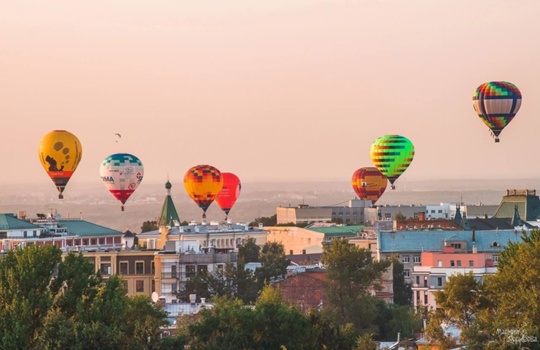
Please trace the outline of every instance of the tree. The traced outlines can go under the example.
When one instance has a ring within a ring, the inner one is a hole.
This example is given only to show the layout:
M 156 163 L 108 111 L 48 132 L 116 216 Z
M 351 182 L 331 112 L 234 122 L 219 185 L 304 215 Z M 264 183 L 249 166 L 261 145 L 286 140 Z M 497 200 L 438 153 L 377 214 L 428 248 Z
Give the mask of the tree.
M 119 349 L 151 349 L 159 344 L 159 327 L 166 324 L 165 313 L 152 304 L 148 297 L 136 297 L 130 298 L 126 296 L 121 278 L 117 276 L 111 276 L 104 282 L 99 273 L 94 273 L 94 267 L 81 254 L 69 253 L 62 262 L 62 253 L 58 247 L 51 245 L 43 246 L 32 245 L 10 251 L 0 260 L 0 349 L 83 349 L 96 348 Z
M 357 337 L 351 323 L 343 325 L 336 325 L 333 320 L 330 314 L 324 310 L 316 310 L 312 309 L 307 313 L 315 333 L 316 339 L 316 344 L 315 349 L 353 349 Z
M 254 307 L 247 307 L 238 299 L 217 298 L 213 308 L 202 312 L 200 320 L 196 323 L 189 326 L 190 345 L 192 349 L 261 349 L 314 349 L 315 339 L 308 317 L 303 316 L 298 309 L 289 306 L 283 302 L 278 291 L 268 285 L 262 292 Z
M 402 221 L 407 219 L 406 218 L 404 214 L 399 211 L 394 214 L 394 220 L 398 221 Z
M 141 233 L 158 230 L 159 229 L 158 224 L 159 223 L 155 220 L 147 220 L 149 221 L 144 221 L 141 227 Z
M 478 341 L 466 336 L 475 333 L 475 338 L 479 335 L 478 322 L 478 316 L 482 309 L 486 308 L 488 304 L 488 300 L 484 297 L 483 287 L 482 283 L 478 282 L 472 274 L 472 273 L 450 276 L 443 290 L 435 292 L 435 300 L 437 304 L 437 310 L 429 314 L 429 323 L 426 334 L 432 340 L 447 346 L 452 346 L 456 339 L 452 339 L 443 332 L 442 325 L 444 324 L 456 327 L 461 330 L 461 336 L 460 343 L 471 345 L 471 341 Z
M 398 258 L 394 257 L 390 260 L 392 261 L 393 281 L 394 304 L 401 305 L 405 305 L 409 306 L 412 305 L 412 289 L 410 284 L 405 282 L 404 265 L 400 262 Z
M 277 214 L 275 214 L 269 217 L 259 217 L 249 224 L 251 226 L 258 226 L 259 224 L 263 224 L 263 226 L 275 226 L 277 223 Z
M 522 243 L 509 244 L 501 255 L 502 263 L 496 274 L 485 278 L 485 295 L 490 301 L 487 313 L 480 318 L 489 329 L 490 335 L 497 343 L 510 345 L 512 338 L 522 338 L 528 340 L 522 345 L 531 348 L 539 348 L 538 343 L 524 344 L 535 338 L 540 340 L 540 330 L 538 326 L 540 322 L 540 269 L 540 232 L 537 228 L 528 235 L 524 233 Z
M 358 248 L 341 239 L 334 239 L 331 244 L 324 247 L 322 262 L 326 265 L 328 282 L 326 286 L 326 291 L 328 299 L 338 325 L 342 325 L 350 322 L 354 324 L 356 331 L 360 333 L 365 331 L 376 332 L 373 328 L 373 322 L 376 316 L 376 299 L 371 296 L 370 290 L 380 288 L 378 283 L 383 273 L 390 265 L 390 260 L 374 261 L 369 250 Z
M 254 272 L 261 288 L 265 282 L 269 282 L 276 279 L 283 278 L 286 274 L 290 260 L 285 257 L 284 246 L 282 243 L 274 242 L 267 242 L 262 247 L 260 257 L 261 267 Z
M 248 238 L 243 245 L 240 245 L 238 249 L 238 264 L 243 268 L 246 263 L 255 262 L 259 262 L 259 258 L 261 247 L 256 244 L 256 240 L 253 238 Z

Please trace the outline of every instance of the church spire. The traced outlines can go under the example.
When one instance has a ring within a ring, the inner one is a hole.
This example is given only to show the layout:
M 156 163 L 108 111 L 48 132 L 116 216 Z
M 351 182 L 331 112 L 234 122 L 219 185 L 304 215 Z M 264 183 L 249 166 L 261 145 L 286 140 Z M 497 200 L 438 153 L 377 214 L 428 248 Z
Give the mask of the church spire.
M 168 226 L 175 226 L 175 222 L 180 223 L 180 219 L 174 204 L 172 200 L 171 194 L 171 190 L 172 186 L 168 180 L 165 185 L 166 191 L 167 189 L 167 194 L 162 208 L 160 218 L 158 224 L 159 227 Z
M 513 217 L 511 223 L 512 226 L 515 227 L 522 226 L 523 224 L 522 220 L 520 218 L 518 207 L 518 206 L 516 203 L 514 207 L 514 212 Z

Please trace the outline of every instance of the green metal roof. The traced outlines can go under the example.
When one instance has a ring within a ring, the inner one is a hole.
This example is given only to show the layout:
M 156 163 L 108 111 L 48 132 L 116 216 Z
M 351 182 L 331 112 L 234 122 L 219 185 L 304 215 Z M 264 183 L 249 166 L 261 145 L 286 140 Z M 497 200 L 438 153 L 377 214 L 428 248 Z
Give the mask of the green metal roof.
M 104 236 L 109 236 L 122 235 L 122 232 L 104 227 L 87 221 L 74 219 L 73 220 L 59 220 L 58 224 L 67 228 L 70 235 L 75 235 L 83 237 Z
M 174 226 L 174 221 L 180 223 L 180 219 L 174 204 L 171 196 L 167 195 L 164 202 L 161 212 L 160 218 L 158 224 L 160 226 Z
M 31 223 L 27 221 L 21 220 L 16 217 L 15 214 L 9 214 L 5 213 L 0 215 L 0 230 L 8 230 L 31 229 L 41 229 L 41 227 L 37 225 Z
M 351 237 L 353 236 L 357 236 L 360 231 L 366 227 L 363 225 L 352 225 L 348 226 L 339 226 L 317 227 L 306 227 L 306 229 L 317 232 L 322 233 L 327 237 L 334 237 L 347 236 Z

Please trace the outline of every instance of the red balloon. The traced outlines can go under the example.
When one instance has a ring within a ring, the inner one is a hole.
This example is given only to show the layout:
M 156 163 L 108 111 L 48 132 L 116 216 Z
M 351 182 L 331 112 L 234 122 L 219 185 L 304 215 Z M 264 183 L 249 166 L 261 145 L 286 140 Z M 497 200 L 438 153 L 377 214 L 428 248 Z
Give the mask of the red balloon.
M 365 167 L 357 170 L 353 173 L 352 180 L 352 187 L 360 199 L 367 200 L 371 200 L 374 205 L 385 191 L 387 184 L 387 179 L 376 167 Z
M 222 174 L 223 180 L 223 186 L 221 190 L 215 199 L 218 205 L 225 213 L 227 215 L 235 203 L 240 194 L 241 188 L 241 183 L 239 178 L 235 174 L 223 172 Z

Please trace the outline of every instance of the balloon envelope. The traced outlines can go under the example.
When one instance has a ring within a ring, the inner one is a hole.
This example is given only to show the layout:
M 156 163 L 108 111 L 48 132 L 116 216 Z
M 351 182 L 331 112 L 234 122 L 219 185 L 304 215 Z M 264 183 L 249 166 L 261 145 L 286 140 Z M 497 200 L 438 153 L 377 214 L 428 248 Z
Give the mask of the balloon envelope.
M 494 81 L 482 84 L 478 87 L 473 95 L 473 107 L 480 118 L 484 123 L 492 132 L 495 138 L 495 142 L 499 142 L 499 135 L 502 131 L 512 120 L 521 107 L 522 98 L 521 93 L 517 87 L 512 83 L 501 81 Z
M 403 173 L 408 168 L 414 157 L 415 152 L 412 142 L 406 137 L 399 135 L 385 135 L 375 140 L 371 145 L 370 154 L 372 161 L 378 170 L 389 180 L 392 185 L 392 189 L 395 189 L 394 183 Z
M 55 130 L 48 133 L 42 138 L 38 148 L 38 155 L 41 163 L 45 170 L 56 186 L 59 192 L 59 199 L 63 198 L 63 192 L 67 184 L 77 167 L 82 157 L 82 147 L 78 138 L 70 132 L 63 130 Z
M 223 179 L 223 186 L 216 198 L 216 201 L 219 206 L 225 213 L 227 215 L 235 203 L 240 194 L 241 188 L 241 183 L 239 178 L 235 174 L 231 173 L 224 172 L 222 173 Z
M 387 178 L 375 167 L 365 167 L 357 170 L 353 173 L 352 180 L 352 187 L 359 198 L 365 200 L 371 200 L 374 205 L 384 192 L 387 186 Z
M 100 167 L 100 175 L 103 182 L 111 194 L 123 204 L 124 204 L 133 193 L 137 189 L 143 178 L 144 172 L 144 168 L 142 163 L 139 158 L 131 154 L 125 153 L 116 153 L 105 158 Z M 122 204 L 122 211 L 124 208 Z
M 208 165 L 198 165 L 189 169 L 184 176 L 184 186 L 188 194 L 192 199 L 203 211 L 203 217 L 205 217 L 206 210 L 207 210 L 221 190 L 223 186 L 223 178 L 221 172 L 215 167 Z

